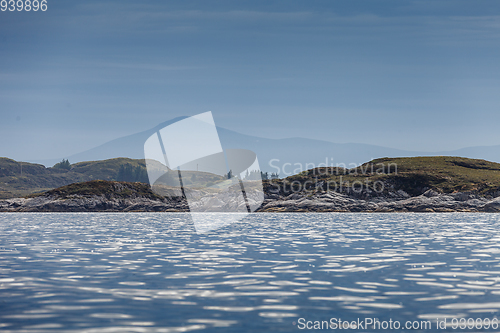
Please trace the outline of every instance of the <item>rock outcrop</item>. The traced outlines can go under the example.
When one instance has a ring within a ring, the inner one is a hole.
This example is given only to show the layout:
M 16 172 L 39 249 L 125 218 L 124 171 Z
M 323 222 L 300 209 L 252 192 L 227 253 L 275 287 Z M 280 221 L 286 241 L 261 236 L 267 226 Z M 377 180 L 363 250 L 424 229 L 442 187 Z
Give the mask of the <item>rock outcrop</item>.
M 320 189 L 314 191 L 306 190 L 294 192 L 280 190 L 268 182 L 264 182 L 265 200 L 257 210 L 259 212 L 500 212 L 500 196 L 485 196 L 473 191 L 449 193 L 441 193 L 433 189 L 428 189 L 422 194 L 412 196 L 400 189 L 394 189 L 381 193 L 324 191 Z M 81 183 L 77 183 L 61 187 L 36 196 L 0 200 L 0 212 L 186 212 L 190 210 L 185 198 L 178 196 L 163 197 L 153 192 L 148 184 L 140 183 L 134 183 L 107 181 L 92 181 Z M 210 200 L 210 193 L 196 190 L 189 190 L 190 196 L 201 196 L 205 200 Z M 238 206 L 239 202 L 224 202 L 216 204 L 229 207 Z M 249 192 L 245 195 L 255 204 L 252 200 L 258 193 Z
M 362 199 L 335 192 L 317 193 L 312 195 L 308 195 L 297 193 L 292 194 L 287 197 L 276 197 L 276 193 L 267 197 L 259 211 L 270 212 L 500 212 L 500 197 L 489 199 L 470 193 L 461 192 L 450 194 L 441 194 L 428 189 L 424 194 L 410 198 L 406 193 L 399 193 L 399 197 L 376 197 L 369 199 Z
M 159 196 L 153 193 L 148 185 L 140 183 L 133 183 L 106 181 L 92 181 L 83 183 L 73 184 L 50 191 L 38 196 L 23 198 L 5 199 L 0 201 L 0 211 L 5 212 L 135 212 L 173 212 L 188 211 L 188 207 L 187 203 L 183 198 L 175 197 L 168 198 Z
M 460 192 L 449 194 L 438 193 L 430 189 L 420 195 L 411 197 L 403 191 L 394 192 L 387 195 L 363 199 L 337 192 L 295 193 L 284 196 L 274 192 L 267 192 L 263 203 L 257 211 L 262 212 L 500 212 L 500 197 L 488 198 L 470 192 Z M 74 184 L 33 197 L 0 200 L 0 211 L 5 212 L 184 212 L 189 211 L 186 199 L 179 197 L 162 197 L 153 193 L 146 184 L 96 181 L 86 183 Z

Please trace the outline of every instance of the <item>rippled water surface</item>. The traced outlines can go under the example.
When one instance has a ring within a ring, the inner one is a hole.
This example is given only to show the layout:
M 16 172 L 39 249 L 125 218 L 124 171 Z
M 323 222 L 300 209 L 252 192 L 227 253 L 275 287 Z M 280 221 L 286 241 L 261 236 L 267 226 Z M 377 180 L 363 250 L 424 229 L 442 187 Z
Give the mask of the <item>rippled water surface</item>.
M 305 214 L 255 214 L 240 222 L 206 234 L 196 234 L 188 214 L 133 213 L 103 214 L 24 213 L 20 214 L 0 214 L 0 332 L 183 332 L 188 331 L 211 332 L 299 332 L 298 319 L 328 321 L 332 317 L 348 320 L 371 317 L 383 320 L 414 321 L 441 318 L 496 318 L 500 309 L 500 216 L 495 214 L 363 214 L 359 213 Z M 453 329 L 438 330 L 433 326 L 429 331 L 458 331 Z

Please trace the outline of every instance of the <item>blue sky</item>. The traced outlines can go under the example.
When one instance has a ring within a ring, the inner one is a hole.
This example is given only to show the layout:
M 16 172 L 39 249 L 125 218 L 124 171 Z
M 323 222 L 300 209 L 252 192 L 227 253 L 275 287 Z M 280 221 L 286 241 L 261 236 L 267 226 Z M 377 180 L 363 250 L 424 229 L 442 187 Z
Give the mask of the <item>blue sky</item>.
M 44 12 L 0 12 L 0 155 L 22 160 L 48 159 L 71 155 L 118 137 L 142 131 L 174 117 L 212 111 L 217 125 L 243 133 L 269 138 L 302 137 L 339 142 L 367 143 L 402 149 L 429 151 L 451 150 L 469 146 L 500 144 L 500 2 L 487 1 L 101 1 L 48 0 L 48 10 Z

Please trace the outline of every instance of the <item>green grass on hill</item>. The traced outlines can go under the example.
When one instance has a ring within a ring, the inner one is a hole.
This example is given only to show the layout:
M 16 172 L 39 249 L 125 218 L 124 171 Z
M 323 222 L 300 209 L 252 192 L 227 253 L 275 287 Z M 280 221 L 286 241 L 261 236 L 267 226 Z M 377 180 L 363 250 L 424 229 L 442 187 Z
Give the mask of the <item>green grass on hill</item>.
M 72 184 L 51 190 L 42 195 L 54 195 L 64 199 L 75 195 L 84 196 L 102 195 L 108 198 L 123 198 L 142 197 L 150 199 L 162 199 L 162 197 L 152 192 L 151 187 L 147 184 L 137 182 L 133 183 L 98 180 Z
M 19 197 L 35 193 L 39 193 L 69 184 L 94 180 L 116 180 L 121 166 L 129 164 L 133 168 L 139 167 L 145 169 L 145 161 L 125 158 L 117 158 L 100 161 L 83 162 L 72 164 L 69 170 L 54 168 L 47 168 L 43 165 L 24 162 L 19 162 L 6 158 L 0 158 L 0 199 L 5 198 Z
M 373 184 L 378 181 L 384 184 L 384 193 L 402 190 L 412 196 L 419 195 L 429 189 L 444 193 L 463 192 L 470 191 L 483 195 L 500 196 L 500 164 L 482 160 L 454 157 L 436 156 L 438 157 L 382 158 L 374 160 L 352 169 L 336 168 L 315 168 L 284 179 L 264 181 L 265 188 L 280 186 L 281 194 L 288 194 L 296 185 L 309 192 L 325 190 L 325 184 L 332 183 L 348 185 L 357 182 Z M 134 160 L 126 158 L 118 158 L 101 161 L 82 162 L 71 165 L 71 170 L 46 168 L 42 165 L 19 162 L 6 158 L 0 158 L 0 199 L 23 196 L 42 192 L 70 184 L 98 180 L 112 181 L 116 179 L 121 166 L 128 164 L 135 168 L 145 168 L 145 160 Z M 223 180 L 223 177 L 202 173 L 193 172 L 184 178 L 185 186 L 194 187 L 214 185 Z M 65 191 L 72 190 L 93 193 L 97 193 L 105 189 L 100 189 L 101 183 L 91 183 L 89 188 L 81 187 L 69 187 Z
M 83 174 L 89 177 L 94 179 L 105 180 L 115 180 L 119 170 L 122 165 L 129 164 L 134 168 L 140 166 L 138 167 L 146 168 L 145 160 L 141 159 L 115 158 L 114 159 L 110 159 L 98 161 L 92 161 L 82 162 L 76 163 L 71 166 L 71 171 L 76 173 Z
M 356 181 L 373 184 L 377 181 L 382 181 L 386 186 L 386 190 L 402 190 L 413 196 L 421 194 L 428 189 L 432 189 L 438 192 L 447 193 L 472 191 L 482 195 L 492 195 L 496 196 L 500 194 L 500 164 L 482 160 L 457 157 L 438 156 L 434 157 L 388 158 L 376 159 L 353 169 L 333 168 L 318 168 L 309 170 L 276 182 L 281 184 L 286 183 L 304 184 L 308 182 L 312 184 L 332 182 L 351 184 Z
M 482 194 L 490 194 L 500 190 L 500 164 L 482 160 L 457 157 L 450 157 L 440 156 L 437 157 L 395 158 L 391 159 L 385 158 L 372 161 L 373 164 L 393 164 L 397 165 L 397 174 L 393 170 L 383 177 L 391 178 L 404 187 L 406 187 L 409 194 L 414 189 L 424 186 L 446 193 L 473 191 Z

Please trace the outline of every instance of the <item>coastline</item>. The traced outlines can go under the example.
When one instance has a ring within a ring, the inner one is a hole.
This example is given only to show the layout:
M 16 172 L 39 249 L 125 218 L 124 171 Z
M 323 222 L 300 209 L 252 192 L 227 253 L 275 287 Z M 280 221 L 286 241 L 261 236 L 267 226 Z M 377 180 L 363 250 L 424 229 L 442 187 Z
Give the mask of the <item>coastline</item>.
M 429 189 L 422 195 L 410 197 L 405 193 L 400 193 L 398 197 L 379 197 L 367 199 L 361 199 L 335 192 L 318 192 L 314 194 L 294 193 L 286 197 L 273 194 L 266 193 L 264 203 L 255 211 L 272 213 L 287 212 L 358 212 L 362 213 L 445 212 L 468 212 L 489 213 L 500 212 L 500 197 L 488 198 L 469 192 L 460 192 L 449 194 L 441 194 Z M 0 200 L 0 212 L 190 212 L 186 199 L 179 197 L 165 198 L 146 194 L 128 193 L 128 196 L 97 194 L 72 194 L 68 196 L 49 192 L 47 194 L 34 197 L 7 199 Z

